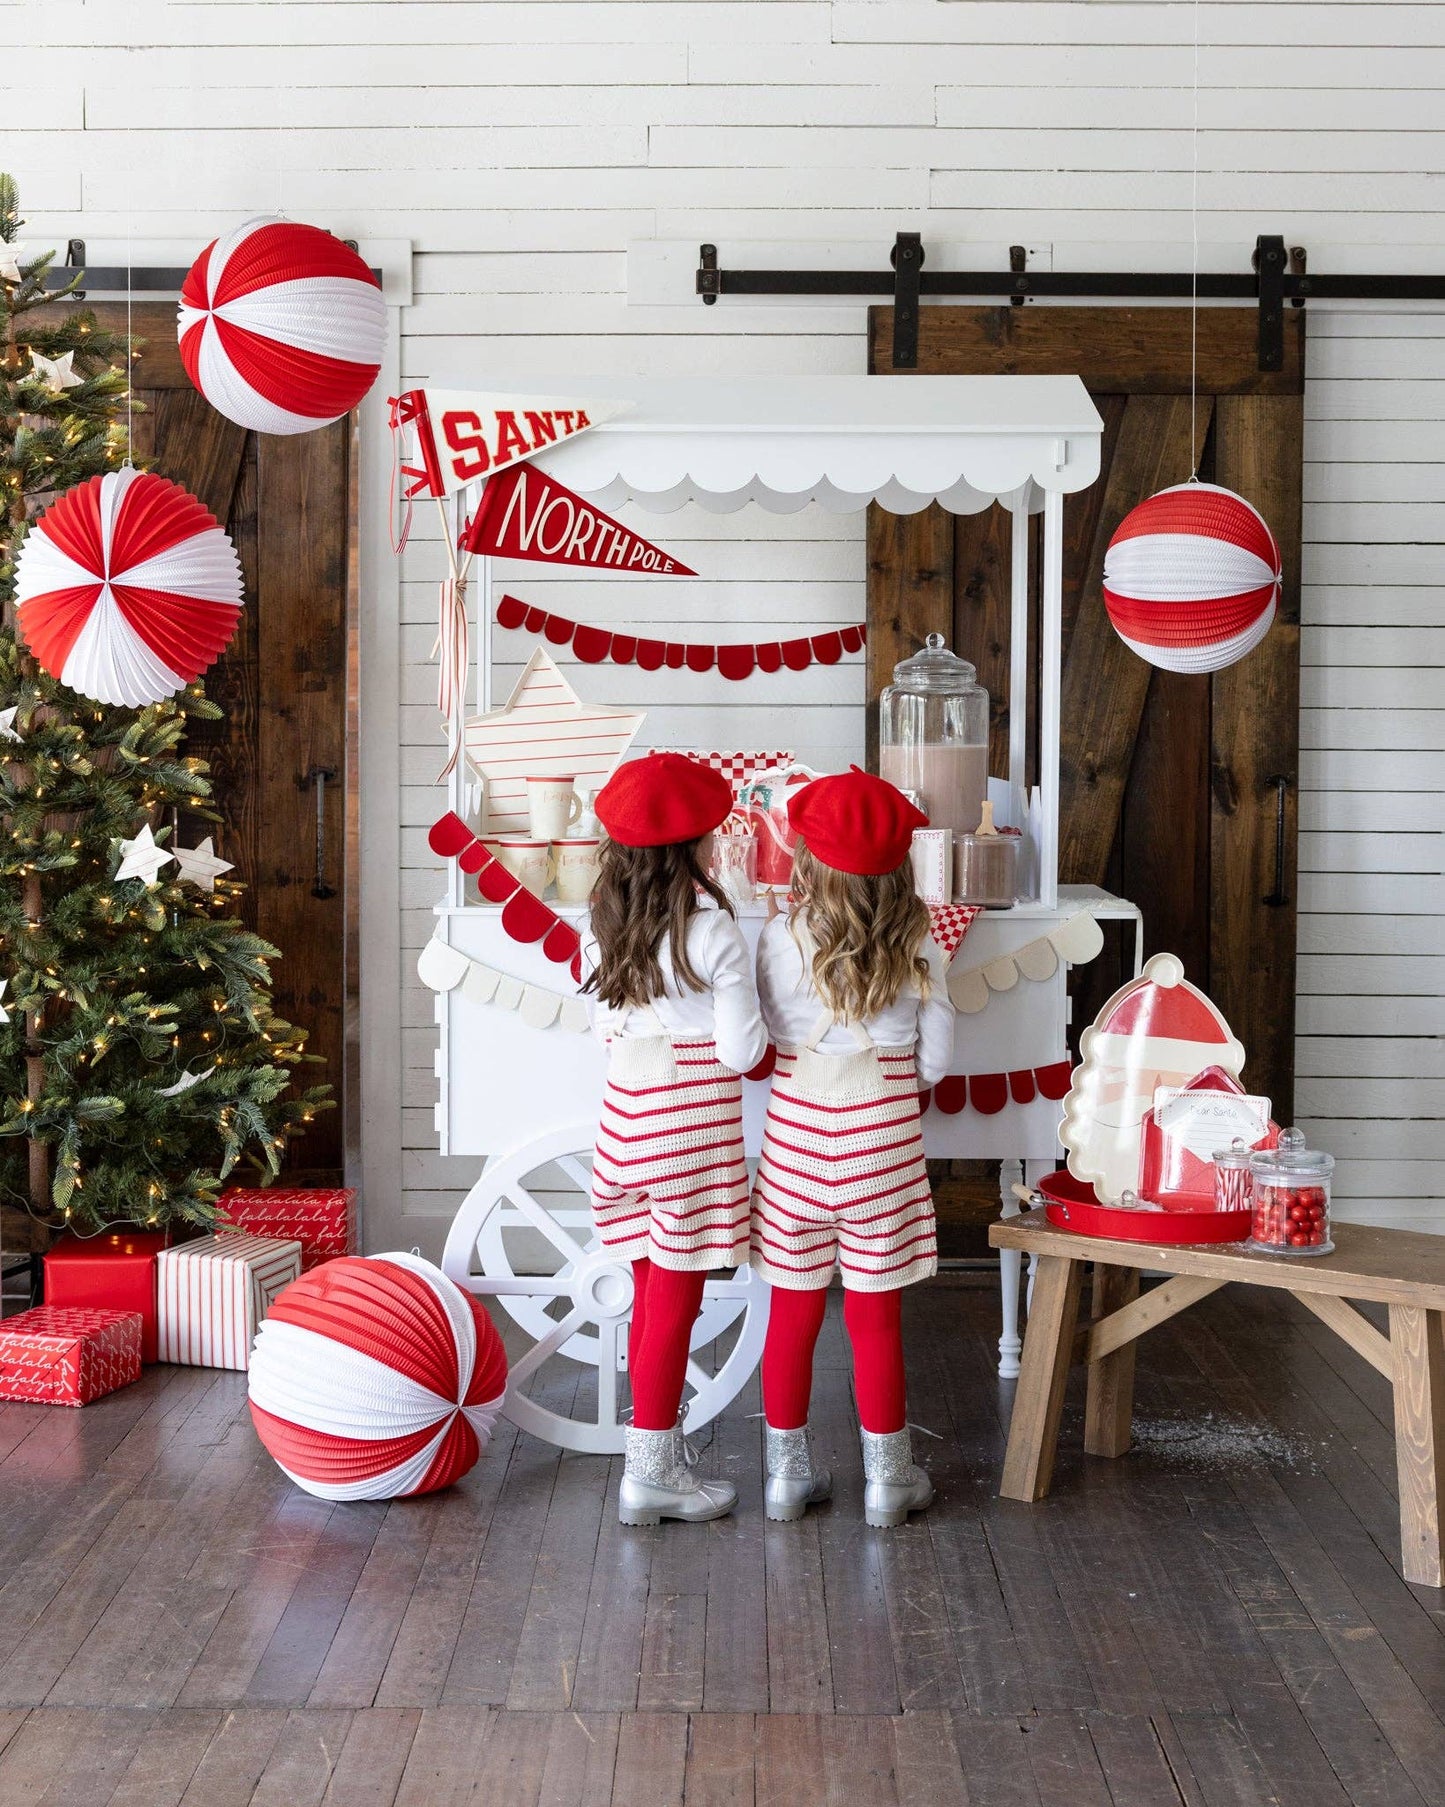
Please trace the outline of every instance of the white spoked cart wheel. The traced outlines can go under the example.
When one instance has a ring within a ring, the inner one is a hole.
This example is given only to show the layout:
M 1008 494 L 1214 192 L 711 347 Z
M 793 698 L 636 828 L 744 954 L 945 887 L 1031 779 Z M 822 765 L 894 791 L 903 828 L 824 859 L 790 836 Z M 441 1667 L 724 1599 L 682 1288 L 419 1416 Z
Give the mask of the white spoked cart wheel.
M 442 1268 L 455 1283 L 481 1298 L 495 1299 L 532 1342 L 511 1364 L 504 1411 L 519 1427 L 554 1445 L 584 1453 L 617 1454 L 625 1447 L 618 1377 L 625 1373 L 633 1291 L 631 1264 L 601 1249 L 593 1230 L 589 1202 L 594 1119 L 549 1131 L 489 1162 L 452 1222 L 443 1257 Z M 692 1431 L 711 1421 L 735 1398 L 758 1364 L 767 1325 L 769 1288 L 745 1266 L 721 1279 L 709 1280 L 691 1341 L 685 1426 Z M 564 1362 L 596 1372 L 579 1377 L 559 1367 Z M 539 1259 L 538 1236 L 548 1245 L 546 1259 Z M 536 1271 L 556 1257 L 556 1272 Z

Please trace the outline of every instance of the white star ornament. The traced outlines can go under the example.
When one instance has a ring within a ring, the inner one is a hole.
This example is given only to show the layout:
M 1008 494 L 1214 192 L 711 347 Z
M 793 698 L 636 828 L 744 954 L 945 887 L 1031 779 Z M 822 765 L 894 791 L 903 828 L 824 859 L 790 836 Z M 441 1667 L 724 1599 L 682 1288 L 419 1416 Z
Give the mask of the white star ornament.
M 213 837 L 207 836 L 196 848 L 177 847 L 175 851 L 179 878 L 190 882 L 208 892 L 214 892 L 216 878 L 225 872 L 234 869 L 234 863 L 214 857 Z
M 40 381 L 52 393 L 58 395 L 69 389 L 82 386 L 84 379 L 73 370 L 74 350 L 70 350 L 53 360 L 32 349 L 30 353 L 32 368 L 30 374 L 32 379 Z
M 156 844 L 150 826 L 146 825 L 134 839 L 121 841 L 122 861 L 114 876 L 114 882 L 132 878 L 141 878 L 148 887 L 157 883 L 161 867 L 175 858 L 172 853 Z

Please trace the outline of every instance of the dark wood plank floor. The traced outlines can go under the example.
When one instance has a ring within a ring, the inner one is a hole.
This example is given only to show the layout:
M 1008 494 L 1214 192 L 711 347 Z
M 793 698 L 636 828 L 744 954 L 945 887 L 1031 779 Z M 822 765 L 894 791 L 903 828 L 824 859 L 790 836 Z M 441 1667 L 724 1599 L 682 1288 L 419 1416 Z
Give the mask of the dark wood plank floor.
M 850 1807 L 1158 1807 L 1280 1803 L 1287 1807 L 1431 1807 L 1445 1798 L 1445 1602 L 1398 1575 L 1390 1399 L 1382 1380 L 1283 1296 L 1226 1290 L 1150 1337 L 1142 1348 L 1135 1452 L 1112 1464 L 1079 1455 L 1079 1400 L 1069 1406 L 1054 1495 L 1031 1509 L 995 1497 L 1010 1390 L 992 1372 L 997 1293 L 982 1284 L 942 1279 L 907 1300 L 911 1409 L 940 1492 L 934 1511 L 897 1534 L 866 1531 L 844 1339 L 834 1312 L 820 1344 L 816 1432 L 838 1479 L 835 1503 L 794 1526 L 767 1526 L 761 1514 L 761 1431 L 751 1388 L 716 1429 L 703 1463 L 739 1485 L 741 1510 L 713 1526 L 622 1531 L 612 1510 L 617 1464 L 558 1453 L 505 1427 L 480 1467 L 450 1494 L 411 1504 L 326 1506 L 291 1489 L 254 1440 L 239 1375 L 155 1367 L 139 1385 L 80 1412 L 0 1405 L 0 1803 L 94 1807 L 391 1807 L 547 1807 L 848 1803 Z

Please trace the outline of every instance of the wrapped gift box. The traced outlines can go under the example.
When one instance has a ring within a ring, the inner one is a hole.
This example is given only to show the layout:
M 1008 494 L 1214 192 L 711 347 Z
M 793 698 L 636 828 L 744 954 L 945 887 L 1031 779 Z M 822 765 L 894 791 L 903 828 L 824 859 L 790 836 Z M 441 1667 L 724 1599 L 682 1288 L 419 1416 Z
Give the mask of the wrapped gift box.
M 143 1321 L 142 1360 L 151 1364 L 157 1359 L 156 1259 L 170 1243 L 169 1231 L 125 1230 L 84 1237 L 69 1234 L 62 1236 L 44 1258 L 44 1297 L 47 1305 L 140 1313 Z
M 159 1360 L 181 1364 L 247 1370 L 254 1336 L 276 1295 L 301 1273 L 301 1247 L 297 1241 L 225 1232 L 166 1249 L 157 1257 Z
M 352 1188 L 323 1188 L 291 1189 L 275 1187 L 260 1189 L 234 1189 L 224 1192 L 218 1206 L 230 1225 L 251 1235 L 299 1241 L 302 1251 L 303 1273 L 330 1259 L 359 1253 L 356 1194 Z
M 80 1406 L 138 1380 L 141 1376 L 143 1324 L 141 1312 L 42 1305 L 24 1312 L 0 1324 L 0 1399 Z

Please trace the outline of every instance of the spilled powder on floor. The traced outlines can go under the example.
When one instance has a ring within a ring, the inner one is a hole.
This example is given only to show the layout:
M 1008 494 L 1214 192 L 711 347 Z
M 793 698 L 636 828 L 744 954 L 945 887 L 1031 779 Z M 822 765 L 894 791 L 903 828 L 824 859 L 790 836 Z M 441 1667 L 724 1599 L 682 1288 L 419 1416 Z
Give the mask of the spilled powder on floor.
M 1200 1417 L 1136 1418 L 1133 1428 L 1133 1451 L 1179 1466 L 1196 1469 L 1287 1469 L 1294 1471 L 1314 1468 L 1316 1451 L 1324 1446 L 1302 1437 L 1290 1436 L 1260 1422 L 1229 1413 L 1211 1412 Z

